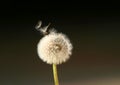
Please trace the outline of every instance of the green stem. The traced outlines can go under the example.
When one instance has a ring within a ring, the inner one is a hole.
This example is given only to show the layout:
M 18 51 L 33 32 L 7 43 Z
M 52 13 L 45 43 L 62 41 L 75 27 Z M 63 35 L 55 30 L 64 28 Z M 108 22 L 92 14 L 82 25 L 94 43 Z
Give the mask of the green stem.
M 59 83 L 57 71 L 57 65 L 55 64 L 53 64 L 53 71 L 54 81 L 55 85 L 59 85 Z

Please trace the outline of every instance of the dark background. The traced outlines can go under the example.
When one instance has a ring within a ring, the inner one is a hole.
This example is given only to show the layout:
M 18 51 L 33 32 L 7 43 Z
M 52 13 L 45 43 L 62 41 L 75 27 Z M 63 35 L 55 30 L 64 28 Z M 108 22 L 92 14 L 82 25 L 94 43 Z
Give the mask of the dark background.
M 50 27 L 54 27 L 58 32 L 62 32 L 68 35 L 72 43 L 74 48 L 73 50 L 73 54 L 68 62 L 65 63 L 58 66 L 59 77 L 61 85 L 107 85 L 105 84 L 114 85 L 119 85 L 120 83 L 120 26 L 120 12 L 119 8 L 117 4 L 102 4 L 98 2 L 97 4 L 89 4 L 74 2 L 71 3 L 67 2 L 58 2 L 60 1 L 52 2 L 30 2 L 32 1 L 26 2 L 19 2 L 6 2 L 1 6 L 0 27 L 0 85 L 53 85 L 52 66 L 45 63 L 38 57 L 36 48 L 37 44 L 42 37 L 39 32 L 35 28 L 35 26 L 39 20 L 43 20 L 43 25 L 47 25 L 50 21 L 51 24 Z

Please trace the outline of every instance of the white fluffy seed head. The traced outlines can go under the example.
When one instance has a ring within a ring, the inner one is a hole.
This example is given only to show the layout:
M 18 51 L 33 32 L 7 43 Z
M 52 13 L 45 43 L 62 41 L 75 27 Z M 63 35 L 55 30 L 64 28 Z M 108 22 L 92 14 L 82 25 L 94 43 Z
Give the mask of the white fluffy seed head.
M 67 61 L 70 57 L 70 56 L 72 53 L 72 48 L 73 48 L 71 43 L 70 42 L 70 41 L 67 37 L 67 36 L 61 33 L 57 33 L 54 31 L 50 32 L 47 36 L 46 34 L 39 42 L 37 46 L 37 51 L 39 56 L 43 61 L 48 63 L 49 64 L 60 64 Z

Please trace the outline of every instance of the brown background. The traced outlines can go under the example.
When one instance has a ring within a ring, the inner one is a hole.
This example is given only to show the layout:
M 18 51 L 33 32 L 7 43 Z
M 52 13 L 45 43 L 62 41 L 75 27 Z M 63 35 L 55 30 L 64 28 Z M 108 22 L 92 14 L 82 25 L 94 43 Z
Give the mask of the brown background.
M 1 13 L 2 13 L 0 21 L 1 25 L 0 26 L 0 79 L 0 85 L 53 85 L 52 66 L 45 63 L 40 60 L 37 54 L 36 48 L 37 44 L 42 37 L 38 31 L 34 28 L 38 20 L 43 20 L 43 25 L 47 25 L 50 21 L 52 23 L 50 27 L 54 27 L 56 29 L 60 32 L 67 34 L 74 46 L 73 53 L 69 61 L 63 64 L 58 66 L 58 71 L 61 85 L 105 85 L 109 83 L 109 85 L 119 85 L 120 81 L 120 43 L 120 16 L 119 9 L 113 8 L 112 5 L 105 6 L 107 5 L 83 5 L 82 3 L 77 5 L 69 4 L 67 6 L 65 2 L 62 6 L 62 3 L 58 4 L 40 3 L 34 2 L 35 3 L 29 2 L 24 3 L 20 2 L 14 2 L 13 5 L 8 5 L 7 8 L 3 9 Z

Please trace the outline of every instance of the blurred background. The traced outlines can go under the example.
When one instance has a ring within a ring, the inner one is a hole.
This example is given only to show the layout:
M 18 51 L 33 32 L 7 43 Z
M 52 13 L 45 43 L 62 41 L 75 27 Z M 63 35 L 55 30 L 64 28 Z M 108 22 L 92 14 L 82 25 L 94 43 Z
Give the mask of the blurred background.
M 30 2 L 8 2 L 4 4 L 1 8 L 0 25 L 0 85 L 54 85 L 52 71 L 52 66 L 47 64 L 40 60 L 37 54 L 37 45 L 42 36 L 35 28 L 36 25 L 39 20 L 43 20 L 43 26 L 47 25 L 49 22 L 51 23 L 50 28 L 54 27 L 58 32 L 62 32 L 66 34 L 70 39 L 72 43 L 74 48 L 73 50 L 73 54 L 68 62 L 64 63 L 65 64 L 58 65 L 58 71 L 59 75 L 60 85 L 120 85 L 120 11 L 117 5 L 110 4 L 92 4 L 74 3 L 50 2 L 34 2 L 28 1 Z

